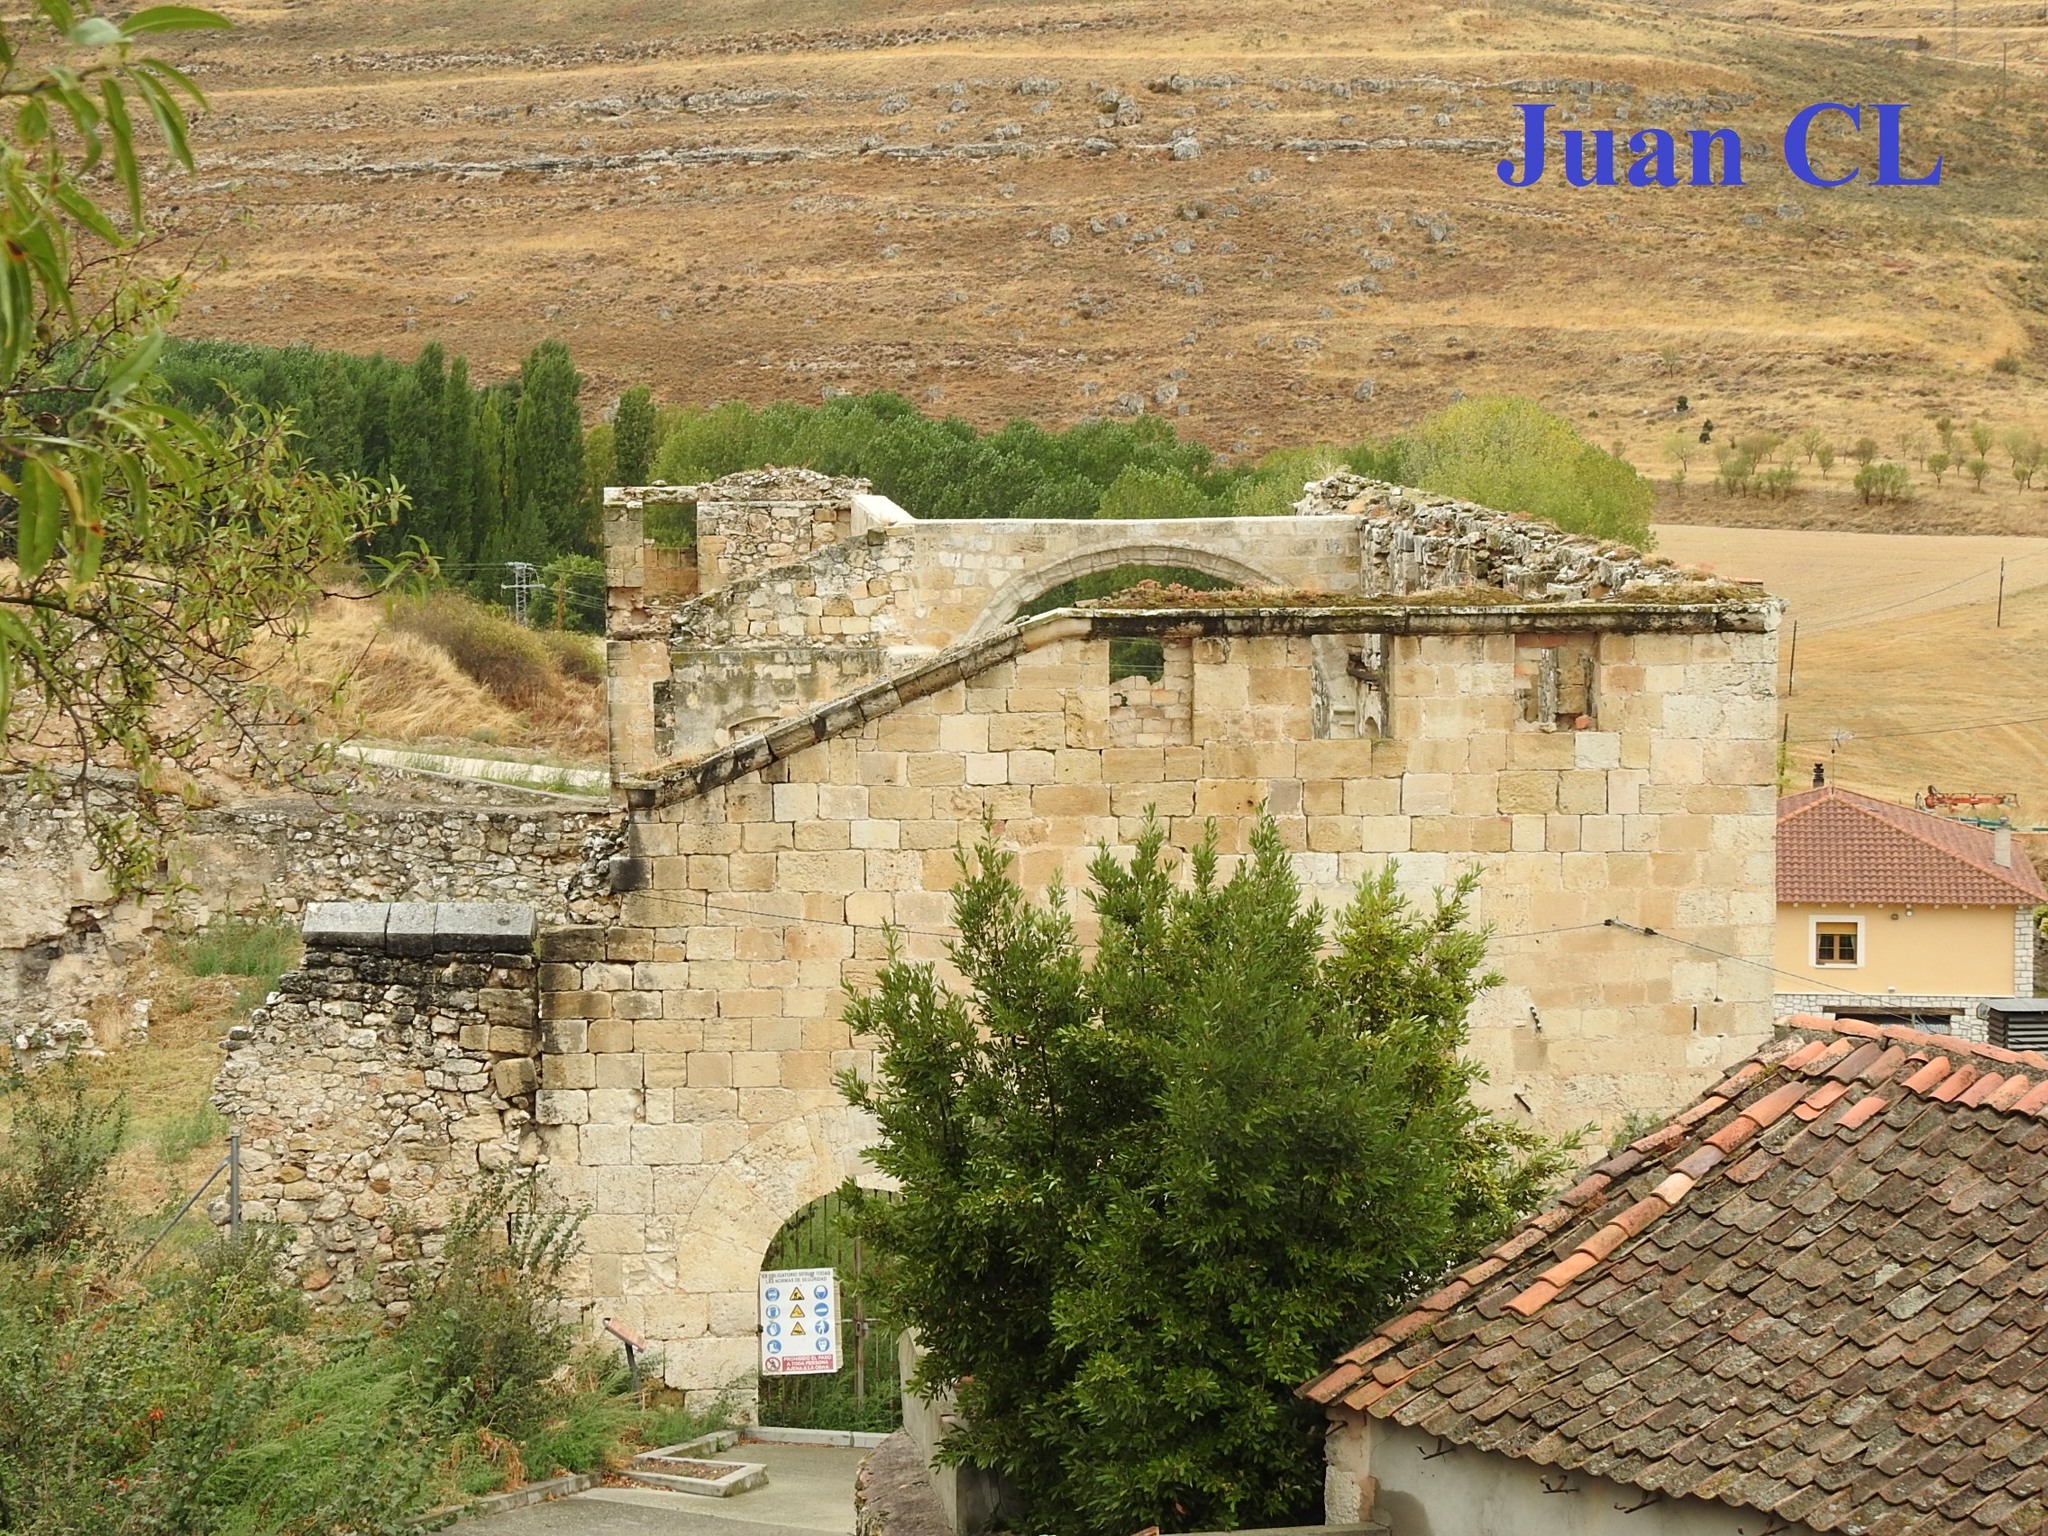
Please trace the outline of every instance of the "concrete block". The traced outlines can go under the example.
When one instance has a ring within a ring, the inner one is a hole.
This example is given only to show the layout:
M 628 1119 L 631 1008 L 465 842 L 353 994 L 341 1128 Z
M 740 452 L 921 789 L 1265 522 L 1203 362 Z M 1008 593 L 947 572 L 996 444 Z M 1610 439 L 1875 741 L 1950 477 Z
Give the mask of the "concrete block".
M 488 902 L 445 902 L 435 904 L 435 948 L 442 952 L 532 952 L 537 925 L 533 907 L 522 903 Z
M 307 947 L 383 952 L 390 905 L 385 903 L 345 901 L 308 903 L 302 925 L 302 936 Z
M 436 903 L 402 902 L 389 905 L 385 931 L 385 953 L 418 957 L 430 956 L 434 951 Z

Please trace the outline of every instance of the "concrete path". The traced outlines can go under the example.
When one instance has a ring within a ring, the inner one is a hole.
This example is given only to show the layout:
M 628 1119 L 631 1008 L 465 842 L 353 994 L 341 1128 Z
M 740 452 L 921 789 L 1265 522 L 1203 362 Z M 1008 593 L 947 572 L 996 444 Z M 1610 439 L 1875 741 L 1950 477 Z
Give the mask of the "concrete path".
M 759 1462 L 769 1467 L 769 1484 L 752 1492 L 723 1499 L 637 1488 L 600 1488 L 562 1500 L 455 1526 L 454 1531 L 473 1536 L 849 1536 L 853 1528 L 853 1481 L 860 1463 L 870 1453 L 860 1449 L 745 1443 L 710 1460 Z

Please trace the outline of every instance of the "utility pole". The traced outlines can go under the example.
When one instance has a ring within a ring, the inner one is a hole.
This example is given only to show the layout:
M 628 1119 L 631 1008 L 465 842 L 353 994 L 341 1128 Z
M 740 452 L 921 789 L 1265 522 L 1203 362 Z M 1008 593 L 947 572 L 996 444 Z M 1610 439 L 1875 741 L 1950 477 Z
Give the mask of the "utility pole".
M 1789 649 L 1788 673 L 1786 694 L 1788 698 L 1794 695 L 1796 683 L 1796 658 L 1798 627 L 1798 621 L 1794 619 L 1792 626 Z
M 2002 619 L 2003 599 L 2005 584 L 2006 558 L 2001 558 L 1999 569 L 1998 590 L 1995 623 L 1994 628 L 2002 628 Z
M 507 566 L 513 581 L 502 585 L 501 589 L 512 593 L 513 615 L 516 622 L 523 626 L 527 623 L 529 595 L 534 584 L 537 567 L 531 563 L 520 561 L 508 561 Z

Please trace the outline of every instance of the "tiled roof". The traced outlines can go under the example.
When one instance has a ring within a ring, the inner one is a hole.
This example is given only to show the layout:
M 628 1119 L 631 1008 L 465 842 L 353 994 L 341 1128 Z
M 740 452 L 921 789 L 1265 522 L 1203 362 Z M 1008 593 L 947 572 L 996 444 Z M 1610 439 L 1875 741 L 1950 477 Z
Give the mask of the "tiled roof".
M 1675 1496 L 1710 1498 L 1824 1531 L 1880 1536 L 2048 1533 L 2048 1057 L 1859 1023 L 1792 1019 L 1793 1028 L 1669 1123 L 1604 1162 L 1491 1253 L 1347 1354 L 1303 1393 L 1475 1447 Z
M 2015 841 L 2009 867 L 1995 863 L 1993 831 L 1828 785 L 1788 796 L 1779 801 L 1777 829 L 1777 898 L 1780 902 L 1894 905 L 2013 905 L 2048 902 L 2048 891 Z

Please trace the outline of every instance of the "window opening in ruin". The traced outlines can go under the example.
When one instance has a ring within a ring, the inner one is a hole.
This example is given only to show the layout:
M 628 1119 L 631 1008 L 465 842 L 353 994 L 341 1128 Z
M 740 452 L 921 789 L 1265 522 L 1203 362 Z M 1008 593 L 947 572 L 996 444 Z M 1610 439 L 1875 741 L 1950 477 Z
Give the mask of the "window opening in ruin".
M 764 1254 L 761 1269 L 831 1268 L 836 1274 L 844 1366 L 835 1374 L 759 1378 L 759 1423 L 781 1427 L 888 1432 L 900 1426 L 902 1418 L 898 1358 L 898 1331 L 874 1319 L 865 1294 L 868 1266 L 862 1243 L 848 1228 L 847 1195 L 835 1192 L 808 1203 L 786 1221 Z M 862 1190 L 858 1198 L 896 1199 L 892 1193 Z
M 1311 709 L 1312 735 L 1319 739 L 1382 738 L 1390 733 L 1390 648 L 1388 636 L 1377 634 L 1323 635 L 1312 636 Z
M 1852 920 L 1817 920 L 1813 927 L 1813 943 L 1814 963 L 1818 966 L 1860 966 L 1861 921 Z
M 1185 745 L 1192 743 L 1193 641 L 1188 639 L 1150 639 L 1113 640 L 1108 644 L 1109 744 L 1118 747 Z
M 1163 682 L 1165 673 L 1165 653 L 1163 641 L 1152 638 L 1122 638 L 1109 641 L 1109 675 L 1112 682 L 1128 677 L 1143 677 L 1154 683 Z
M 695 501 L 676 501 L 672 502 L 647 502 L 642 511 L 644 538 L 658 546 L 671 549 L 693 549 L 697 541 L 697 505 Z
M 1547 731 L 1592 729 L 1597 722 L 1598 640 L 1593 635 L 1532 635 L 1517 635 L 1515 645 L 1514 680 L 1519 722 L 1523 727 Z

